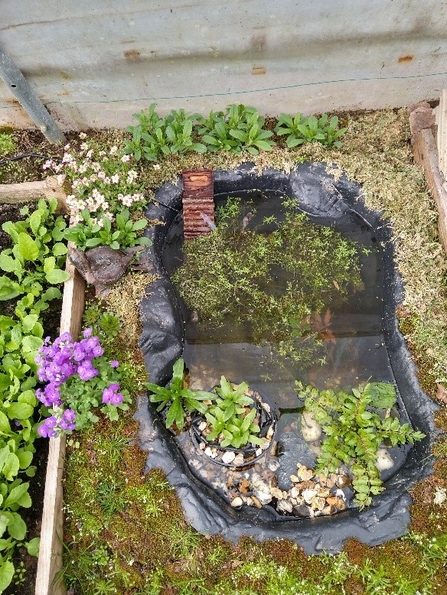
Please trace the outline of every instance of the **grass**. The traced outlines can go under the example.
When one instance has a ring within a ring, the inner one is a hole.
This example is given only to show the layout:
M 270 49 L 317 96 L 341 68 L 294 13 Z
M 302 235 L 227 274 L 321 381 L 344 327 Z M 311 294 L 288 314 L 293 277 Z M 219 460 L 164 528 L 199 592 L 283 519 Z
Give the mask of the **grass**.
M 145 455 L 136 445 L 137 426 L 130 413 L 114 425 L 104 420 L 92 430 L 75 437 L 68 449 L 64 485 L 66 522 L 63 578 L 75 594 L 166 595 L 179 594 L 236 595 L 340 595 L 442 595 L 447 592 L 447 503 L 438 504 L 435 496 L 447 487 L 447 439 L 441 435 L 433 450 L 437 458 L 434 474 L 413 488 L 412 522 L 407 536 L 376 547 L 349 540 L 340 555 L 306 556 L 296 544 L 282 539 L 260 543 L 246 537 L 234 546 L 217 536 L 200 535 L 185 522 L 179 498 L 160 471 L 144 472 Z M 422 171 L 413 163 L 409 141 L 408 113 L 404 109 L 355 114 L 340 114 L 342 125 L 348 127 L 342 149 L 328 149 L 316 144 L 290 150 L 283 147 L 250 159 L 261 169 L 266 165 L 289 171 L 297 160 L 309 159 L 337 164 L 362 185 L 367 205 L 384 213 L 392 222 L 396 243 L 397 264 L 405 283 L 405 297 L 399 312 L 401 328 L 412 350 L 422 386 L 431 397 L 436 398 L 437 382 L 447 381 L 447 334 L 446 259 L 438 240 L 436 207 L 427 190 Z M 144 372 L 137 345 L 139 331 L 138 304 L 148 281 L 136 273 L 125 278 L 109 297 L 108 307 L 128 322 L 117 344 L 120 357 L 127 357 L 134 374 L 131 385 L 135 397 L 141 392 Z M 147 188 L 156 188 L 166 181 L 173 180 L 182 170 L 196 167 L 229 168 L 236 166 L 241 159 L 232 155 L 171 156 L 159 164 L 141 164 Z M 125 134 L 118 131 L 94 133 L 106 143 L 115 144 Z M 438 427 L 447 432 L 447 411 L 444 404 L 436 417 Z

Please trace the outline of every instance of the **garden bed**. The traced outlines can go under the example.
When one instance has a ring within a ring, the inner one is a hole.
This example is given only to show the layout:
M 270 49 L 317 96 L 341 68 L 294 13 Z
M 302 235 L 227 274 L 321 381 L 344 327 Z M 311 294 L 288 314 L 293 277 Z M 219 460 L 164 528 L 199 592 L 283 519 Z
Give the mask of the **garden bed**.
M 99 588 L 132 593 L 147 587 L 156 593 L 195 591 L 205 588 L 211 593 L 228 592 L 229 585 L 261 593 L 273 593 L 282 588 L 290 589 L 300 584 L 309 593 L 317 593 L 317 582 L 328 592 L 344 588 L 350 593 L 361 593 L 375 584 L 397 591 L 407 579 L 407 593 L 422 592 L 427 581 L 433 593 L 443 593 L 445 578 L 442 573 L 445 528 L 442 494 L 446 487 L 445 450 L 439 447 L 435 475 L 416 488 L 410 536 L 375 548 L 368 548 L 355 541 L 347 542 L 344 553 L 331 559 L 307 557 L 289 542 L 257 544 L 248 538 L 233 546 L 217 538 L 200 537 L 184 522 L 178 499 L 157 471 L 151 471 L 144 481 L 141 474 L 144 456 L 131 442 L 137 430 L 127 415 L 116 431 L 106 422 L 79 438 L 80 448 L 73 444 L 68 451 L 66 483 L 66 514 L 65 541 L 70 543 L 63 575 L 75 591 L 90 593 Z M 346 139 L 346 153 L 333 149 L 329 158 L 344 167 L 350 176 L 364 183 L 367 201 L 372 208 L 386 210 L 395 224 L 396 233 L 401 240 L 397 256 L 398 265 L 407 284 L 405 301 L 400 311 L 403 327 L 420 367 L 420 379 L 426 392 L 434 397 L 436 389 L 435 379 L 443 376 L 435 338 L 439 318 L 428 311 L 423 321 L 414 316 L 421 304 L 436 293 L 437 269 L 444 270 L 436 238 L 436 213 L 427 197 L 423 178 L 410 163 L 406 119 L 402 112 L 379 112 L 356 117 L 346 116 L 352 135 Z M 157 188 L 183 170 L 205 165 L 214 169 L 238 166 L 238 158 L 223 160 L 217 156 L 169 158 L 164 171 L 146 164 L 148 187 Z M 302 155 L 317 161 L 326 161 L 329 155 L 323 147 L 307 144 L 304 151 L 284 151 L 255 158 L 256 167 L 261 169 L 268 163 L 284 171 Z M 125 317 L 131 303 L 136 304 L 145 291 L 140 274 L 131 274 L 118 286 L 122 301 L 113 295 L 110 304 Z M 426 206 L 418 207 L 409 200 L 392 205 L 398 195 L 387 180 L 388 174 L 396 185 L 410 178 L 414 195 Z M 365 170 L 361 155 L 376 153 L 373 171 Z M 369 142 L 356 136 L 362 121 L 369 126 Z M 56 570 L 47 557 L 48 552 L 58 552 L 58 546 L 53 544 L 45 555 L 50 575 Z M 422 271 L 429 261 L 436 279 L 426 279 Z M 136 302 L 129 302 L 129 282 L 140 295 Z M 415 271 L 424 277 L 423 285 L 417 289 L 417 279 L 411 285 L 411 277 Z M 102 475 L 108 478 L 108 486 L 94 470 L 99 464 L 104 465 Z M 112 462 L 110 455 L 113 443 L 121 456 Z M 422 560 L 417 573 L 408 560 Z M 153 427 L 147 426 L 147 436 L 153 437 Z M 385 569 L 379 577 L 376 571 L 382 564 Z M 412 234 L 405 223 L 412 219 Z M 445 416 L 439 415 L 439 424 L 446 423 Z M 91 511 L 82 510 L 83 499 Z M 427 337 L 421 336 L 424 328 L 430 330 Z M 50 529 L 51 540 L 59 533 Z M 387 173 L 376 179 L 381 168 Z M 97 517 L 103 514 L 108 518 L 102 522 Z M 180 496 L 187 499 L 186 493 L 179 490 Z M 160 448 L 167 448 L 162 440 Z

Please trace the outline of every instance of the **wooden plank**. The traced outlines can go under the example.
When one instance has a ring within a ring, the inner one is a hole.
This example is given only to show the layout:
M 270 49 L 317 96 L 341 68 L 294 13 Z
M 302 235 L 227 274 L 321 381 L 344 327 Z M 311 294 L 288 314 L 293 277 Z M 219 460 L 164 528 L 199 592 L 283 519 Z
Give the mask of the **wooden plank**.
M 14 204 L 35 201 L 42 198 L 45 199 L 56 198 L 59 204 L 59 210 L 67 211 L 66 198 L 66 194 L 63 189 L 59 184 L 55 176 L 50 176 L 44 180 L 12 184 L 0 184 L 0 203 L 7 203 Z
M 444 89 L 441 94 L 439 105 L 437 109 L 437 122 L 438 126 L 437 135 L 437 145 L 439 157 L 439 167 L 445 179 L 447 179 L 447 89 Z
M 62 481 L 64 469 L 65 449 L 65 436 L 50 439 L 45 487 L 40 546 L 35 591 L 35 595 L 66 595 L 66 589 L 60 581 L 55 582 L 56 574 L 62 569 L 63 535 L 63 496 Z M 61 333 L 69 331 L 76 338 L 80 333 L 85 301 L 85 281 L 71 263 L 67 260 L 66 270 L 70 273 L 71 277 L 64 285 L 60 330 Z
M 431 129 L 421 129 L 415 137 L 413 146 L 415 161 L 423 167 L 427 183 L 431 193 L 437 205 L 439 214 L 438 221 L 438 227 L 440 239 L 446 253 L 447 253 L 447 196 L 445 180 L 439 169 L 438 154 L 436 142 L 433 133 Z

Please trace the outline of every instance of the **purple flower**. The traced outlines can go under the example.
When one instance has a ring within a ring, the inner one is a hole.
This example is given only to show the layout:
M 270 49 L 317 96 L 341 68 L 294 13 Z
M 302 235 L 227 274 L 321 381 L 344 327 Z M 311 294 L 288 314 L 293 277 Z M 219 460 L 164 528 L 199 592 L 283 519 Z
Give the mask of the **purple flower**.
M 113 360 L 110 362 L 110 366 L 113 368 L 117 368 L 119 366 L 119 362 L 117 360 Z
M 111 399 L 111 404 L 114 404 L 112 405 L 117 406 L 121 404 L 123 400 L 123 395 L 120 393 L 113 393 Z
M 84 361 L 77 367 L 77 372 L 82 381 L 86 381 L 98 375 L 99 371 L 95 368 L 94 368 L 90 361 Z
M 73 431 L 75 428 L 75 420 L 76 414 L 74 410 L 72 409 L 66 409 L 63 414 L 62 418 L 59 423 L 59 427 L 64 430 L 69 431 Z
M 55 417 L 51 416 L 44 421 L 38 428 L 38 434 L 42 437 L 48 438 L 57 437 L 57 430 L 56 432 L 57 421 Z
M 108 387 L 104 389 L 102 396 L 102 402 L 105 404 L 111 404 L 115 406 L 120 405 L 123 401 L 123 395 L 119 392 L 120 385 L 117 383 L 111 383 Z
M 83 335 L 85 338 L 89 338 L 92 334 L 92 329 L 89 327 L 85 329 L 84 328 Z

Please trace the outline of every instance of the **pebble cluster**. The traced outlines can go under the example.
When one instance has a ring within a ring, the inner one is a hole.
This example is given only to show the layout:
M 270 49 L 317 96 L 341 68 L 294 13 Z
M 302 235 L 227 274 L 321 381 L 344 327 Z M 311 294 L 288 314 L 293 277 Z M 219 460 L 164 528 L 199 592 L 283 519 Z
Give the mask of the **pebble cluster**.
M 228 455 L 230 466 L 217 465 L 205 452 L 198 449 L 185 434 L 181 437 L 182 447 L 190 467 L 198 477 L 222 496 L 236 509 L 248 506 L 259 508 L 267 506 L 272 508 L 280 515 L 303 517 L 312 517 L 335 514 L 351 506 L 353 492 L 350 487 L 351 481 L 347 473 L 318 474 L 300 463 L 297 464 L 296 473 L 290 475 L 287 489 L 279 488 L 276 470 L 280 467 L 279 459 L 266 452 L 250 466 L 238 468 L 234 465 L 243 462 L 242 453 Z

